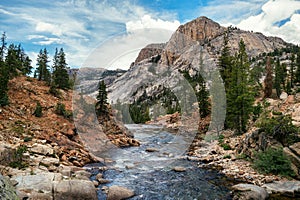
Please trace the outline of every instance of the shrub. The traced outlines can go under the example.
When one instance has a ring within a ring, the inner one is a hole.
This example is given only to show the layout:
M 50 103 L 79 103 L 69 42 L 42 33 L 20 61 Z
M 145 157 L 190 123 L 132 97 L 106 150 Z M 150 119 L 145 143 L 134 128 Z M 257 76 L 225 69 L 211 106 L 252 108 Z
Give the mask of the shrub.
M 27 142 L 32 141 L 33 138 L 31 137 L 25 137 L 24 140 L 24 142 Z
M 295 175 L 291 168 L 291 163 L 290 161 L 284 153 L 282 148 L 272 149 L 274 148 L 268 148 L 267 150 L 260 152 L 256 153 L 254 161 L 254 166 L 259 172 L 268 174 L 269 173 L 277 175 L 287 176 L 291 176 Z
M 231 150 L 231 148 L 229 144 L 223 143 L 220 145 L 222 146 L 224 150 Z
M 223 158 L 226 159 L 230 159 L 231 157 L 231 155 L 227 154 L 228 155 L 224 155 Z
M 23 162 L 22 156 L 23 158 L 23 152 L 24 154 L 27 150 L 27 147 L 25 146 L 19 146 L 15 153 L 13 157 L 14 161 L 9 163 L 9 166 L 13 168 L 17 168 L 21 169 L 27 167 L 28 165 L 27 163 Z
M 278 141 L 284 146 L 287 146 L 299 141 L 298 132 L 299 131 L 297 127 L 296 126 L 292 124 L 292 117 L 288 116 L 281 115 L 276 117 L 270 118 L 266 118 L 262 119 L 258 125 L 259 128 L 260 126 L 260 132 L 264 132 L 271 136 Z
M 61 94 L 59 90 L 58 90 L 56 86 L 52 85 L 51 84 L 49 91 L 49 93 L 58 98 L 60 98 Z
M 72 117 L 72 113 L 71 111 L 67 111 L 65 108 L 65 105 L 62 103 L 57 103 L 55 113 L 59 115 L 61 115 L 65 118 L 70 119 Z
M 34 115 L 37 117 L 42 117 L 42 107 L 40 103 L 38 102 L 37 102 L 35 110 L 33 114 Z

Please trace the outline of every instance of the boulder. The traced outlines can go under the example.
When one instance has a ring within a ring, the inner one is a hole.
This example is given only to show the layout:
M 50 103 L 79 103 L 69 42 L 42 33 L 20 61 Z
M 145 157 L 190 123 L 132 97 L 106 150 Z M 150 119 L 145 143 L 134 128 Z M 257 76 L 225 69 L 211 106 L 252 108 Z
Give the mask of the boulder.
M 280 96 L 281 101 L 282 100 L 286 100 L 288 98 L 288 94 L 286 92 L 282 92 Z
M 264 184 L 262 187 L 264 187 L 270 195 L 271 194 L 279 194 L 283 196 L 294 197 L 292 198 L 298 197 L 299 199 L 300 195 L 300 181 L 276 181 L 276 182 Z
M 54 154 L 54 152 L 53 148 L 46 145 L 39 144 L 35 143 L 30 149 L 31 152 L 43 155 L 50 155 Z
M 232 199 L 241 200 L 263 200 L 268 198 L 269 196 L 269 195 L 265 189 L 261 187 L 255 185 L 249 184 L 238 184 L 233 186 L 234 192 L 234 198 Z
M 293 151 L 297 156 L 300 156 L 300 142 L 294 144 L 290 146 L 289 145 L 289 149 Z
M 0 199 L 7 200 L 5 199 L 12 200 L 18 200 L 18 198 L 15 190 L 9 181 L 4 177 L 0 174 Z
M 186 168 L 185 167 L 177 166 L 172 169 L 176 172 L 185 172 L 186 170 Z
M 52 199 L 52 193 L 53 181 L 59 181 L 62 179 L 62 175 L 58 173 L 42 173 L 44 174 L 30 175 L 18 175 L 12 178 L 14 180 L 18 182 L 16 186 L 17 193 L 21 200 L 22 199 L 31 198 L 36 197 L 33 199 Z
M 296 168 L 294 168 L 294 172 L 298 175 L 299 175 L 299 170 L 298 170 L 300 167 L 300 160 L 299 156 L 298 156 L 292 152 L 290 148 L 286 147 L 282 149 L 284 150 L 283 151 L 291 161 L 294 166 L 295 164 Z
M 46 157 L 42 159 L 40 163 L 41 164 L 45 166 L 49 166 L 54 165 L 58 166 L 59 164 L 59 159 L 58 158 Z
M 54 199 L 65 200 L 98 200 L 97 195 L 95 187 L 93 183 L 93 182 L 85 180 L 79 180 L 73 179 L 75 180 L 66 180 L 58 181 L 54 182 L 54 189 L 53 187 L 54 195 Z
M 114 185 L 110 187 L 109 186 L 108 191 L 107 200 L 120 200 L 129 198 L 134 196 L 135 195 L 134 191 L 124 187 Z

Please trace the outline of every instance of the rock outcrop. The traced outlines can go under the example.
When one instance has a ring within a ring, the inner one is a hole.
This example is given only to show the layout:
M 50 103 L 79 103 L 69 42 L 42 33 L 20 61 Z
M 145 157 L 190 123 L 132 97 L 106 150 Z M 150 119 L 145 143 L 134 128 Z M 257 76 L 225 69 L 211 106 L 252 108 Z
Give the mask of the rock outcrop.
M 269 196 L 269 195 L 265 189 L 261 187 L 255 185 L 249 184 L 237 184 L 239 185 L 234 185 L 233 188 L 236 193 L 233 198 L 235 200 L 264 200 L 268 198 Z
M 148 59 L 154 57 L 151 61 L 155 61 L 158 62 L 162 53 L 163 49 L 165 48 L 165 44 L 161 43 L 163 44 L 150 44 L 145 47 L 140 51 L 138 56 L 135 61 L 134 64 L 138 64 L 140 62 L 146 59 Z M 154 59 L 156 58 L 157 60 Z
M 21 199 L 29 198 L 30 199 L 50 199 L 83 200 L 97 200 L 96 189 L 93 183 L 89 180 L 89 176 L 80 176 L 77 174 L 88 173 L 84 170 L 78 171 L 74 171 L 75 168 L 69 168 L 70 172 L 68 177 L 65 173 L 42 172 L 44 173 L 21 175 L 14 175 L 11 179 L 16 183 L 16 187 L 18 195 Z M 64 171 L 68 169 L 67 167 L 63 167 Z
M 206 17 L 200 17 L 181 26 L 174 33 L 166 44 L 151 44 L 142 49 L 133 66 L 123 75 L 115 80 L 109 88 L 109 99 L 116 101 L 118 99 L 122 102 L 128 102 L 131 98 L 135 99 L 140 96 L 146 91 L 149 96 L 159 93 L 159 85 L 165 85 L 169 88 L 175 87 L 175 91 L 182 86 L 178 77 L 182 75 L 177 71 L 188 71 L 191 76 L 199 71 L 200 56 L 202 57 L 204 74 L 208 79 L 210 73 L 217 68 L 217 59 L 220 54 L 224 40 L 224 34 L 228 31 L 229 43 L 232 53 L 237 51 L 240 40 L 243 39 L 246 45 L 246 50 L 250 58 L 265 52 L 271 52 L 278 48 L 284 47 L 288 44 L 279 38 L 271 37 L 267 37 L 260 33 L 245 31 L 232 27 L 226 28 Z M 210 77 L 206 82 L 212 81 Z

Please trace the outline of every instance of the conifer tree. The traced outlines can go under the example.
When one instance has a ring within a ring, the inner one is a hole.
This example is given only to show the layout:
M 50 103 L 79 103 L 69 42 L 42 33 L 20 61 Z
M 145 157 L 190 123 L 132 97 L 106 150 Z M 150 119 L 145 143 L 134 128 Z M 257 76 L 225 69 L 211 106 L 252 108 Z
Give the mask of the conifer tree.
M 1 38 L 0 55 L 0 106 L 3 106 L 8 105 L 9 101 L 7 93 L 8 92 L 8 88 L 9 74 L 7 66 L 5 62 L 4 57 L 6 46 L 6 37 L 5 33 L 3 33 Z
M 293 53 L 291 56 L 290 71 L 290 87 L 293 88 L 294 86 L 295 79 L 294 75 L 295 65 L 295 56 Z
M 5 56 L 5 61 L 9 71 L 9 74 L 10 78 L 17 76 L 17 69 L 21 64 L 20 60 L 18 58 L 17 52 L 18 53 L 14 44 L 10 44 L 8 48 L 6 58 Z
M 295 81 L 296 83 L 300 83 L 300 52 L 298 52 L 296 56 L 296 63 L 295 61 L 296 68 Z
M 223 79 L 225 87 L 225 90 L 227 90 L 229 84 L 229 80 L 232 69 L 232 56 L 230 55 L 229 38 L 228 40 L 229 34 L 229 30 L 226 31 L 224 35 L 224 40 L 222 48 L 221 55 L 219 58 L 218 63 L 221 76 L 222 80 Z
M 36 74 L 37 72 L 37 77 L 39 81 L 46 81 L 49 85 L 51 81 L 51 76 L 50 72 L 48 68 L 48 64 L 47 63 L 49 62 L 48 57 L 48 53 L 45 47 L 44 50 L 41 49 L 38 56 L 37 61 L 38 68 L 37 69 Z
M 200 117 L 203 118 L 204 118 L 210 114 L 209 106 L 210 106 L 208 99 L 209 99 L 209 92 L 208 92 L 206 87 L 206 83 L 204 79 L 201 74 L 201 73 L 198 72 L 195 77 L 196 81 L 198 85 L 198 91 L 196 91 L 196 95 L 198 103 Z M 204 68 L 203 63 L 203 58 L 202 51 L 200 51 L 200 57 L 199 64 L 200 72 L 201 72 L 205 71 L 202 69 Z M 196 88 L 193 90 L 197 90 Z M 202 74 L 204 74 L 203 72 Z
M 27 75 L 30 74 L 32 69 L 31 62 L 30 58 L 25 54 L 24 49 L 22 49 L 20 44 L 17 46 L 13 44 L 10 44 L 8 48 L 7 53 L 5 59 L 5 61 L 9 71 L 10 78 L 17 76 L 19 74 Z
M 205 81 L 204 80 L 201 75 L 198 75 L 198 79 L 199 89 L 196 93 L 196 96 L 198 101 L 199 113 L 201 118 L 204 118 L 209 115 L 210 111 L 209 110 L 209 104 L 208 100 L 209 94 L 207 90 Z
M 264 87 L 265 85 L 264 92 L 264 98 L 270 98 L 272 94 L 273 84 L 273 72 L 271 64 L 270 57 L 267 57 L 266 72 L 266 76 L 264 82 Z
M 107 96 L 106 85 L 103 80 L 99 82 L 98 90 L 98 94 L 96 98 L 97 100 L 95 107 L 96 105 L 96 112 L 97 116 L 103 115 L 107 113 L 108 111 L 108 105 Z
M 227 94 L 227 106 L 226 127 L 233 129 L 237 132 L 236 133 L 240 134 L 246 131 L 247 124 L 253 109 L 254 95 L 251 88 L 249 78 L 249 69 L 250 65 L 247 53 L 246 52 L 244 41 L 240 40 L 238 53 L 235 56 L 233 62 L 232 71 L 230 74 L 229 83 L 226 94 Z
M 281 93 L 283 88 L 281 87 L 284 87 L 285 77 L 284 67 L 280 64 L 279 58 L 277 58 L 275 68 L 275 74 L 274 87 L 276 90 L 277 97 L 280 97 Z
M 59 52 L 58 52 L 57 48 L 56 50 L 53 61 L 53 82 L 55 86 L 62 89 L 66 89 L 70 88 L 69 79 L 69 75 L 67 69 L 67 65 L 64 50 L 63 52 L 63 48 L 61 48 Z

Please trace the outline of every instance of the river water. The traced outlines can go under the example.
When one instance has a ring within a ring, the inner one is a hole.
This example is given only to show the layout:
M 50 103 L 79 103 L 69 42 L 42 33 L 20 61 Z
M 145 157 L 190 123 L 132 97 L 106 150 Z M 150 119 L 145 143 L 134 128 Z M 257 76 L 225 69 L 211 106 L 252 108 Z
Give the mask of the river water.
M 98 195 L 98 200 L 105 200 L 106 196 L 101 189 L 104 186 L 119 185 L 134 190 L 136 195 L 129 199 L 136 200 L 193 200 L 197 199 L 202 200 L 213 200 L 218 199 L 222 200 L 231 199 L 230 191 L 228 188 L 228 182 L 224 176 L 213 170 L 203 169 L 197 167 L 197 162 L 188 161 L 185 157 L 185 153 L 189 144 L 190 140 L 180 135 L 166 131 L 159 126 L 151 125 L 127 125 L 127 127 L 141 143 L 141 147 L 131 147 L 113 151 L 106 156 L 113 161 L 108 166 L 109 169 L 103 172 L 98 169 L 104 164 L 98 163 L 88 165 L 87 168 L 93 175 L 90 179 L 94 180 L 97 173 L 103 173 L 104 178 L 112 181 L 107 184 L 103 184 L 99 186 Z M 175 172 L 173 167 L 182 167 L 186 169 L 184 172 Z

